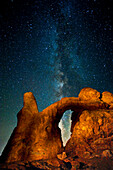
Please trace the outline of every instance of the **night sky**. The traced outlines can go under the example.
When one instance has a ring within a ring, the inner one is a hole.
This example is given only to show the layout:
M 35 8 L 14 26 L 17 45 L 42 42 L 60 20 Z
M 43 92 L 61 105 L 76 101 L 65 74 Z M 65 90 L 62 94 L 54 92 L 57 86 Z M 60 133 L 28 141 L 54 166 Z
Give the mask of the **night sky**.
M 107 91 L 113 93 L 113 30 L 112 19 L 113 11 L 112 0 L 37 0 L 1 0 L 0 3 L 0 83 L 0 90 L 1 88 L 0 97 L 0 155 L 7 142 L 17 122 L 16 116 L 17 114 L 23 106 L 23 94 L 29 91 L 33 92 L 38 104 L 39 111 L 41 111 L 48 106 L 56 101 L 60 100 L 62 97 L 71 96 L 77 96 L 82 88 L 89 87 L 96 89 L 100 92 Z M 69 111 L 64 117 L 62 121 L 62 126 L 66 128 L 69 126 Z

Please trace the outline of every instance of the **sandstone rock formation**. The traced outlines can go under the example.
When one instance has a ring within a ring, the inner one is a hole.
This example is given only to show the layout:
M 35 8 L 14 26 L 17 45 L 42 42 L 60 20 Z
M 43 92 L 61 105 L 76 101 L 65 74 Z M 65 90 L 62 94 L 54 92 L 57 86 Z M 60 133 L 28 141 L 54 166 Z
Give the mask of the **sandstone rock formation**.
M 110 164 L 112 164 L 113 152 L 113 110 L 112 106 L 113 102 L 112 94 L 108 92 L 103 92 L 101 95 L 98 91 L 91 88 L 83 88 L 78 97 L 66 97 L 48 107 L 41 112 L 39 112 L 37 106 L 36 101 L 32 93 L 30 92 L 24 94 L 24 105 L 22 109 L 17 116 L 18 119 L 17 126 L 14 130 L 2 154 L 1 159 L 1 163 L 7 163 L 7 168 L 11 162 L 25 162 L 32 162 L 38 169 L 41 165 L 39 160 L 42 160 L 49 166 L 52 162 L 53 169 L 63 166 L 68 169 L 72 169 L 76 166 L 86 166 L 86 160 L 102 157 L 106 155 L 104 151 L 107 150 L 110 156 Z M 70 109 L 73 111 L 72 116 L 72 124 L 71 128 L 72 134 L 70 139 L 67 143 L 65 148 L 63 148 L 63 142 L 62 144 L 61 133 L 58 124 L 64 112 Z M 82 164 L 79 162 L 83 162 Z
M 17 127 L 15 128 L 7 145 L 3 152 L 2 157 L 2 161 L 9 162 L 20 161 L 24 161 L 44 159 L 48 159 L 56 156 L 58 152 L 61 152 L 63 147 L 62 144 L 60 130 L 58 127 L 58 122 L 60 118 L 56 116 L 56 110 L 55 112 L 56 104 L 54 104 L 43 111 L 39 113 L 38 110 L 35 98 L 31 92 L 29 92 L 24 94 L 24 106 L 17 116 L 18 120 Z
M 66 153 L 68 153 L 68 155 L 76 155 L 81 157 L 85 157 L 90 156 L 95 154 L 98 155 L 98 154 L 100 155 L 103 151 L 104 150 L 111 150 L 113 153 L 113 110 L 108 110 L 103 109 L 99 110 L 84 110 L 78 119 L 73 129 L 71 138 L 68 142 L 65 149 Z
M 102 101 L 105 102 L 110 105 L 110 108 L 113 108 L 113 94 L 109 92 L 106 91 L 102 93 Z
M 79 99 L 84 101 L 85 100 L 90 100 L 95 101 L 96 99 L 96 101 L 100 100 L 100 92 L 97 91 L 97 90 L 90 88 L 86 88 L 88 87 L 84 88 L 80 91 L 79 96 L 78 94 Z

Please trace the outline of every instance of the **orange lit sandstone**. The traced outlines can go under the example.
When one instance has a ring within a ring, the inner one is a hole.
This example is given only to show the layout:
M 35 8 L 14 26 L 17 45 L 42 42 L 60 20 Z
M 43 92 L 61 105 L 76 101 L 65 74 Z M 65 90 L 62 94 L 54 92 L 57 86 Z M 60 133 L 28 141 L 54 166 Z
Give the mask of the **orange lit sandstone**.
M 113 108 L 113 94 L 109 92 L 106 91 L 102 93 L 102 101 L 110 105 L 110 108 Z
M 66 162 L 71 162 L 72 167 L 73 169 L 74 164 L 78 164 L 77 160 L 73 161 L 73 157 L 86 158 L 93 157 L 98 154 L 101 155 L 104 150 L 108 150 L 113 153 L 113 125 L 112 127 L 113 121 L 113 106 L 112 108 L 113 100 L 113 94 L 107 92 L 103 92 L 102 95 L 96 90 L 89 88 L 85 88 L 81 90 L 81 91 L 78 97 L 67 97 L 63 98 L 59 101 L 49 106 L 41 112 L 39 112 L 36 101 L 32 93 L 28 92 L 24 94 L 24 106 L 20 111 L 17 116 L 18 119 L 17 126 L 14 130 L 2 154 L 1 159 L 2 163 L 6 162 L 25 161 L 45 160 L 45 161 L 50 163 L 52 159 L 59 167 L 61 163 L 64 167 L 62 160 Z M 64 112 L 70 109 L 73 111 L 72 116 L 72 125 L 71 127 L 72 135 L 65 148 L 63 148 L 61 137 L 61 133 L 58 124 Z M 39 163 L 37 162 L 37 168 Z M 70 164 L 65 166 L 70 166 Z

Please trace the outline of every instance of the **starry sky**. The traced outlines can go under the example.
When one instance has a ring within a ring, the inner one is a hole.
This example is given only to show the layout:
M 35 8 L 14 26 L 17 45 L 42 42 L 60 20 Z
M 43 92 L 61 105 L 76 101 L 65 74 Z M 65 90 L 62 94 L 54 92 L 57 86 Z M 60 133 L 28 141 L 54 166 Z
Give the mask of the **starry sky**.
M 33 92 L 38 104 L 39 111 L 41 111 L 48 106 L 56 101 L 60 100 L 62 97 L 71 96 L 77 96 L 83 87 L 90 87 L 96 89 L 100 92 L 107 91 L 113 93 L 113 30 L 112 19 L 113 11 L 112 0 L 23 0 L 1 0 L 0 3 L 0 87 L 1 91 L 0 96 L 0 154 L 1 154 L 17 122 L 16 116 L 17 114 L 23 106 L 23 94 L 29 91 Z M 61 124 L 64 130 L 69 127 L 70 110 L 63 118 Z

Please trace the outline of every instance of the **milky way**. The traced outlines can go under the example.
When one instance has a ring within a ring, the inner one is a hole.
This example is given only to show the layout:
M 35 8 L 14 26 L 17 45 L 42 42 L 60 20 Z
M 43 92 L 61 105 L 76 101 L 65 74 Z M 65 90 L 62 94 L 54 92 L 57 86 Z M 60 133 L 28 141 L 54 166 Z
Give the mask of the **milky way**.
M 16 116 L 23 105 L 23 94 L 28 91 L 33 92 L 38 104 L 39 112 L 56 101 L 60 100 L 62 97 L 71 96 L 77 96 L 81 89 L 88 86 L 96 89 L 101 92 L 108 90 L 113 93 L 113 32 L 112 17 L 113 13 L 112 4 L 112 0 L 108 0 L 105 2 L 101 0 L 57 0 L 51 1 L 43 0 L 36 0 L 32 1 L 28 0 L 2 0 L 0 6 L 0 65 L 1 63 L 0 72 L 1 83 L 0 106 L 0 150 L 1 152 L 16 124 Z M 70 111 L 67 112 L 61 121 L 61 125 L 64 131 L 70 126 Z M 65 133 L 63 138 L 69 138 L 69 136 L 67 137 Z

